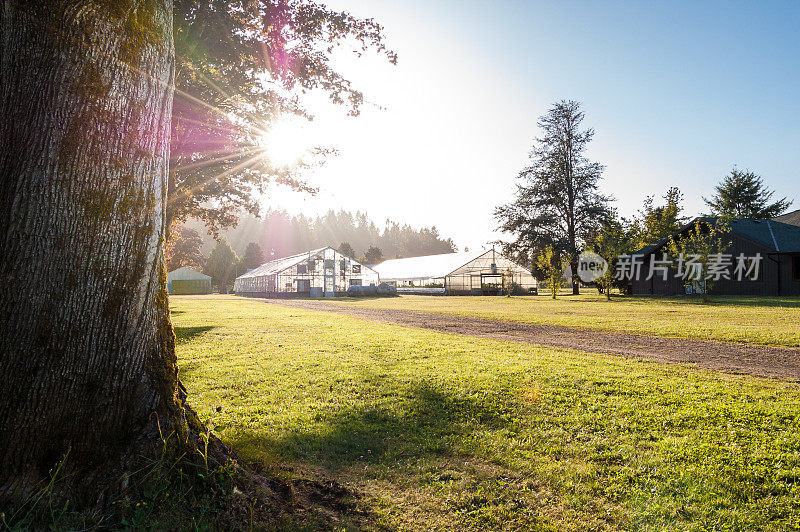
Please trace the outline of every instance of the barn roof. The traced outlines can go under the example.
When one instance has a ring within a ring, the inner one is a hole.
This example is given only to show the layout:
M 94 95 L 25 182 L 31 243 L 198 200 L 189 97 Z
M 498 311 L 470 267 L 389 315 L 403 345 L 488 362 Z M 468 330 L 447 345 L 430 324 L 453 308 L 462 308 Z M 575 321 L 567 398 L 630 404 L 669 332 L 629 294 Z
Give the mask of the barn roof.
M 186 267 L 182 267 L 167 273 L 167 281 L 180 280 L 202 280 L 211 279 L 211 277 L 196 271 L 190 268 Z
M 800 225 L 794 225 L 771 219 L 732 219 L 727 221 L 732 234 L 745 238 L 778 253 L 800 253 Z M 646 246 L 634 254 L 644 256 L 659 250 L 670 240 L 666 238 L 654 244 Z M 681 233 L 695 224 L 702 221 L 714 224 L 719 218 L 707 217 L 703 217 L 693 220 L 678 232 Z
M 444 278 L 449 274 L 479 257 L 485 255 L 488 251 L 468 252 L 442 254 L 387 260 L 372 268 L 379 273 L 381 280 L 418 280 Z
M 791 212 L 772 219 L 778 222 L 785 223 L 791 225 L 800 226 L 800 209 Z
M 306 261 L 311 257 L 328 248 L 324 247 L 294 255 L 273 260 L 266 263 L 238 277 L 237 279 L 277 274 L 295 265 Z

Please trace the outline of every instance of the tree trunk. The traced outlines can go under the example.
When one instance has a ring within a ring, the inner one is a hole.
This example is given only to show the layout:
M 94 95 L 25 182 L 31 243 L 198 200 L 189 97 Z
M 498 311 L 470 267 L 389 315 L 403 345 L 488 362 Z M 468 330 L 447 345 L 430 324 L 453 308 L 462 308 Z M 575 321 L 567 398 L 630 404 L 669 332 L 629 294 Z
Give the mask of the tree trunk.
M 572 279 L 571 277 L 572 285 L 573 295 L 580 295 L 579 287 L 578 266 L 578 257 L 576 253 L 573 253 L 570 258 L 570 267 L 572 271 Z
M 70 498 L 74 505 L 102 505 L 117 495 L 144 458 L 162 450 L 162 437 L 177 446 L 186 444 L 197 417 L 186 409 L 179 382 L 165 286 L 163 246 L 173 71 L 172 0 L 100 0 L 32 2 L 4 0 L 0 23 L 0 205 L 0 305 L 4 312 L 0 324 L 0 504 L 26 497 L 48 480 L 50 470 L 63 461 L 57 492 Z

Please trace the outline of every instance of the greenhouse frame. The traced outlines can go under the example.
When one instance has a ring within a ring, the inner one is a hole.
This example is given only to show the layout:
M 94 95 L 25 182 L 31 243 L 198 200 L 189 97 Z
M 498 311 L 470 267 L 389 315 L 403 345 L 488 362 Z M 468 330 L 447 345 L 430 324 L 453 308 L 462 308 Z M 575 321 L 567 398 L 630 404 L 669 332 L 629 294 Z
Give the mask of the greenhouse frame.
M 377 285 L 380 280 L 377 272 L 330 247 L 325 247 L 303 253 L 270 261 L 238 277 L 234 283 L 234 292 L 238 295 L 250 297 L 279 298 L 314 297 L 332 297 L 345 294 L 350 286 Z
M 537 293 L 538 283 L 530 271 L 492 249 L 487 251 L 442 254 L 402 259 L 388 260 L 374 267 L 383 282 L 394 284 L 401 293 L 414 288 L 440 288 L 442 293 L 449 295 L 498 295 L 511 293 Z

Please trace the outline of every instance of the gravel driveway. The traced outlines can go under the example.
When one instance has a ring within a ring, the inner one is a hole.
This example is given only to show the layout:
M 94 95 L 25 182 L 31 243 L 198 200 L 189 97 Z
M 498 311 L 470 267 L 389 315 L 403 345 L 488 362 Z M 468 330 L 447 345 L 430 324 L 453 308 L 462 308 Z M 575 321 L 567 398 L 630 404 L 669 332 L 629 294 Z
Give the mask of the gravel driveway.
M 694 364 L 699 367 L 731 373 L 745 374 L 791 381 L 800 381 L 800 348 L 789 348 L 631 334 L 582 328 L 530 324 L 401 310 L 373 309 L 338 305 L 316 300 L 283 300 L 263 299 L 264 302 L 302 309 L 342 314 L 363 319 L 483 338 L 530 343 L 538 345 L 641 358 L 662 363 Z

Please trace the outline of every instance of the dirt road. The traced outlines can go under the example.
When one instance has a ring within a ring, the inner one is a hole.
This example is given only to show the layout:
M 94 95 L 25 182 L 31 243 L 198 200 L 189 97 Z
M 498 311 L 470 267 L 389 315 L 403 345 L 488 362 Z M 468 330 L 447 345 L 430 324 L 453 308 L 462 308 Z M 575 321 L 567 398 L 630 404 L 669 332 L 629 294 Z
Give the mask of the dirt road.
M 599 353 L 641 358 L 663 363 L 693 364 L 699 367 L 726 372 L 752 375 L 792 381 L 800 381 L 800 349 L 765 346 L 748 344 L 695 340 L 622 333 L 592 329 L 518 323 L 402 310 L 372 309 L 338 305 L 316 300 L 260 300 L 269 303 L 303 309 L 337 313 L 369 320 L 484 338 L 520 342 Z

